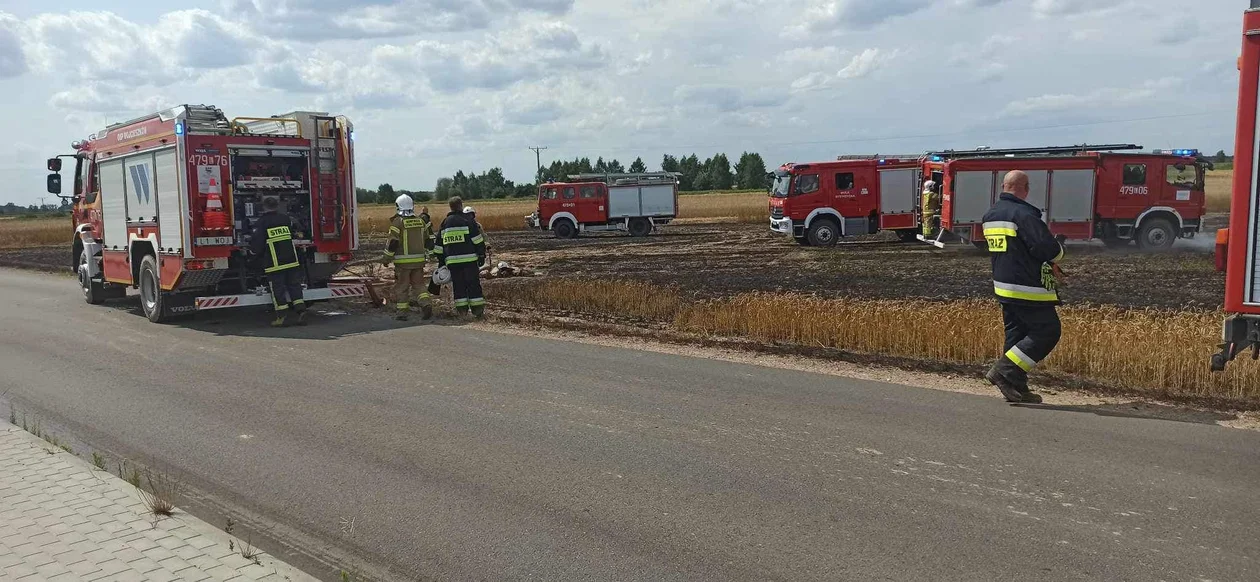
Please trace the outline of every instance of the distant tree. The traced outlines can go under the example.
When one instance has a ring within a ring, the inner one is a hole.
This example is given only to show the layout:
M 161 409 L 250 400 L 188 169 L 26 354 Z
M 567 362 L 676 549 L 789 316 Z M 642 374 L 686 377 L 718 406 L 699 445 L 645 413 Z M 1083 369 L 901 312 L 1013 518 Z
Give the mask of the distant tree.
M 735 167 L 735 184 L 738 189 L 763 189 L 768 187 L 767 172 L 764 160 L 758 153 L 744 152 Z
M 388 183 L 382 183 L 377 189 L 377 197 L 376 202 L 380 204 L 393 204 L 397 195 L 393 186 Z
M 626 169 L 622 163 L 615 159 L 613 159 L 606 164 L 606 171 L 609 173 L 625 173 Z
M 374 203 L 377 198 L 377 192 L 363 188 L 356 188 L 356 201 L 361 204 L 365 204 Z
M 421 191 L 412 193 L 413 200 L 417 202 L 427 202 L 433 200 L 433 192 L 427 192 Z
M 701 163 L 694 153 L 679 160 L 678 165 L 678 170 L 682 175 L 679 181 L 679 189 L 682 191 L 693 191 L 697 189 L 695 186 L 702 169 Z
M 680 172 L 680 165 L 678 160 L 673 156 L 667 154 L 663 156 L 661 167 L 661 171 L 666 172 Z
M 434 192 L 434 199 L 438 201 L 445 201 L 455 195 L 454 180 L 448 177 L 437 179 Z
M 633 161 L 628 170 L 631 173 L 647 173 L 647 168 L 641 157 L 637 157 L 634 162 Z
M 516 186 L 514 191 L 513 196 L 517 198 L 530 198 L 535 196 L 537 192 L 537 186 L 534 184 L 521 184 Z
M 1224 150 L 1219 150 L 1212 159 L 1212 161 L 1217 163 L 1221 163 L 1229 161 L 1229 157 Z
M 707 167 L 705 173 L 707 175 L 708 189 L 729 190 L 733 186 L 734 178 L 732 174 L 729 160 L 724 153 L 719 153 L 705 163 Z

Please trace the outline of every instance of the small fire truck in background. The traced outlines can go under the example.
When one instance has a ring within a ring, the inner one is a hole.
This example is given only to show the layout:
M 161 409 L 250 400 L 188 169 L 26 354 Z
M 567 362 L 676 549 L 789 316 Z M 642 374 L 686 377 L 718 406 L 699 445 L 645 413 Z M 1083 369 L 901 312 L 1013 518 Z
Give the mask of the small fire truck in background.
M 1238 62 L 1240 76 L 1230 219 L 1229 228 L 1218 231 L 1217 246 L 1218 260 L 1226 269 L 1226 281 L 1224 306 L 1228 316 L 1224 323 L 1221 351 L 1211 357 L 1212 370 L 1221 371 L 1242 352 L 1250 351 L 1253 360 L 1260 359 L 1260 164 L 1260 147 L 1257 143 L 1260 115 L 1260 0 L 1251 0 L 1250 7 L 1244 14 L 1242 52 Z
M 1051 231 L 1072 240 L 1099 240 L 1114 248 L 1136 241 L 1140 248 L 1154 250 L 1169 249 L 1177 238 L 1191 238 L 1198 233 L 1205 210 L 1204 170 L 1212 166 L 1194 150 L 1157 151 L 1150 153 L 1111 153 L 1123 150 L 1140 150 L 1141 146 L 1130 144 L 933 152 L 923 159 L 923 173 L 942 187 L 940 235 L 928 242 L 942 248 L 950 234 L 965 243 L 983 244 L 981 221 L 1000 193 L 1003 176 L 1011 170 L 1023 170 L 1030 178 L 1030 191 L 1027 201 L 1042 210 Z
M 634 174 L 583 174 L 569 176 L 570 182 L 546 183 L 539 186 L 538 210 L 525 218 L 529 228 L 540 228 L 551 231 L 559 238 L 576 238 L 580 233 L 587 232 L 621 230 L 637 237 L 647 236 L 659 225 L 667 224 L 678 216 L 678 174 L 669 172 Z
M 354 189 L 353 128 L 347 119 L 322 113 L 298 112 L 267 118 L 228 118 L 214 106 L 183 105 L 108 127 L 72 145 L 76 153 L 49 159 L 48 192 L 60 195 L 62 158 L 74 159 L 72 264 L 88 304 L 125 296 L 127 288 L 138 288 L 144 313 L 153 322 L 201 310 L 271 304 L 271 298 L 259 268 L 255 269 L 246 251 L 254 221 L 261 215 L 263 198 L 274 197 L 299 226 L 294 234 L 307 284 L 306 299 L 314 301 L 365 295 L 363 285 L 334 285 L 332 278 L 352 256 L 358 242 Z
M 872 234 L 885 230 L 895 231 L 903 241 L 912 241 L 920 231 L 918 213 L 921 180 L 920 155 L 899 157 L 885 156 L 841 156 L 839 160 L 804 164 L 786 163 L 773 173 L 769 204 L 771 231 L 791 236 L 802 246 L 834 246 L 840 237 Z

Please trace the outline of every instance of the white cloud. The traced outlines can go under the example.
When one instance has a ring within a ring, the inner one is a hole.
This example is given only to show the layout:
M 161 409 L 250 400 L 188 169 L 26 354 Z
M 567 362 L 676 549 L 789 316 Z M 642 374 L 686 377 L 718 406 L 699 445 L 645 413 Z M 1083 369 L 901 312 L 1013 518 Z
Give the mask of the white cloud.
M 24 74 L 28 69 L 25 52 L 22 45 L 21 35 L 22 23 L 15 17 L 5 13 L 0 13 L 0 79 L 14 77 Z
M 1069 16 L 1105 11 L 1118 5 L 1124 0 L 1033 0 L 1033 11 L 1036 16 L 1042 18 Z
M 858 30 L 871 28 L 893 18 L 914 13 L 929 7 L 933 0 L 809 0 L 800 20 L 805 22 L 804 26 L 807 30 L 815 32 L 829 32 L 838 29 Z
M 898 55 L 897 51 L 888 52 L 875 48 L 869 48 L 854 56 L 848 64 L 837 73 L 838 77 L 842 79 L 855 79 L 865 77 L 886 65 Z
M 423 33 L 467 31 L 485 29 L 497 22 L 522 13 L 535 13 L 552 16 L 564 15 L 574 6 L 572 0 L 255 0 L 225 0 L 224 13 L 240 15 L 244 19 L 260 23 L 260 28 L 269 35 L 306 41 L 414 36 Z
M 1164 77 L 1158 79 L 1146 81 L 1138 88 L 1122 89 L 1109 87 L 1095 90 L 1085 94 L 1049 94 L 1023 99 L 1009 103 L 1002 111 L 1003 116 L 1024 116 L 1032 114 L 1078 110 L 1090 110 L 1110 108 L 1150 99 L 1163 91 L 1177 88 L 1183 84 L 1184 80 L 1178 77 Z

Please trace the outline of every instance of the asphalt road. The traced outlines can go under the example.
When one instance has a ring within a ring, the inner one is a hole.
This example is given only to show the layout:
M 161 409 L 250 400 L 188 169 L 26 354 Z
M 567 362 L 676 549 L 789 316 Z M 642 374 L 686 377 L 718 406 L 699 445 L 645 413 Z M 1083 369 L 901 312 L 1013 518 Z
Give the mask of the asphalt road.
M 261 329 L 262 314 L 240 314 L 173 325 L 150 325 L 129 303 L 100 307 L 84 305 L 69 278 L 0 269 L 0 394 L 92 445 L 173 469 L 194 489 L 236 511 L 270 520 L 269 534 L 331 557 L 346 549 L 393 573 L 442 580 L 1260 580 L 1260 434 L 1211 425 L 1088 414 L 1089 410 L 1012 407 L 990 398 L 722 362 L 473 330 L 455 326 L 399 327 L 379 316 L 325 316 L 308 329 Z

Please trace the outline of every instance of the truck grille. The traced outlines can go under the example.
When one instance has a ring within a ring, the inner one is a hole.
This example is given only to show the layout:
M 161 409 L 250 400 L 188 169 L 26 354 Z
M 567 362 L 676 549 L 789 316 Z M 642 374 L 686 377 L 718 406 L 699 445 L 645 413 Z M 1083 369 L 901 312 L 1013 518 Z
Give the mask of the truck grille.
M 777 219 L 783 218 L 784 214 L 782 207 L 771 207 L 771 217 Z

